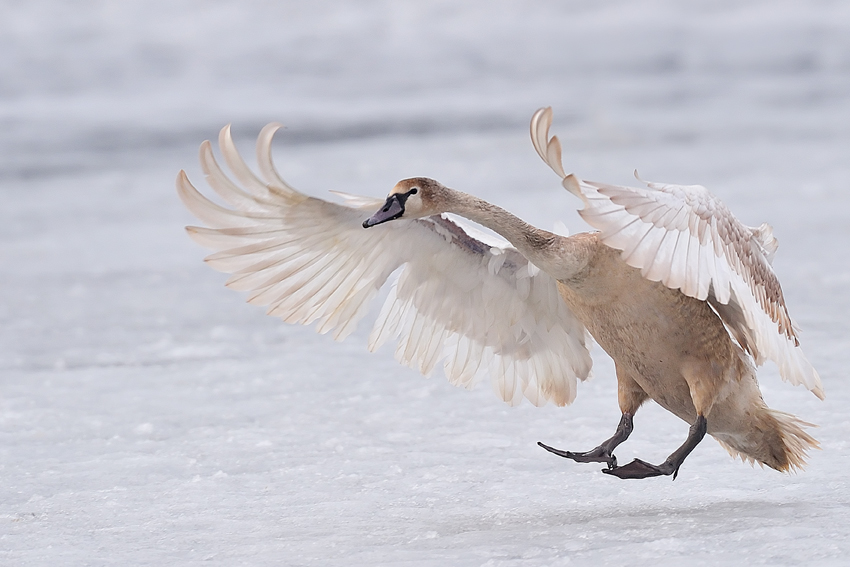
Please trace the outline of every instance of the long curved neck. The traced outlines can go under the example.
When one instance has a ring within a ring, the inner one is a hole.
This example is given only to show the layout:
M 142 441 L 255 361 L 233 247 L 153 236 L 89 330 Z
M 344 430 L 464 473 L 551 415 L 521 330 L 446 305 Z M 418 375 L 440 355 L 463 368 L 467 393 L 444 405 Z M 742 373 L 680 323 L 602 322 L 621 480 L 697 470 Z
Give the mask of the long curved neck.
M 503 209 L 484 200 L 465 193 L 449 189 L 446 211 L 461 216 L 484 226 L 499 234 L 507 240 L 525 257 L 542 270 L 559 280 L 565 280 L 570 278 L 587 264 L 588 258 L 586 250 L 571 239 L 535 227 Z

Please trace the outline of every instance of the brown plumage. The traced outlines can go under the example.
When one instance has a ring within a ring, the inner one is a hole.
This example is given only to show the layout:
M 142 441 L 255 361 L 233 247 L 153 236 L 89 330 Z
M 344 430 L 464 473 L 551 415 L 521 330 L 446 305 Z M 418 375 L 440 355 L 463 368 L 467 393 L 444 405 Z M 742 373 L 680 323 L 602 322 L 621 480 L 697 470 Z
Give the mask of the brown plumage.
M 618 399 L 622 414 L 632 416 L 649 398 L 691 425 L 702 415 L 706 421 L 706 432 L 716 438 L 732 455 L 782 471 L 804 465 L 806 450 L 819 445 L 803 428 L 809 424 L 767 407 L 762 398 L 751 358 L 734 340 L 710 302 L 697 299 L 642 276 L 640 270 L 624 263 L 620 252 L 604 244 L 600 233 L 581 233 L 566 238 L 531 226 L 503 210 L 469 195 L 454 191 L 424 177 L 399 181 L 392 193 L 406 193 L 415 187 L 424 199 L 408 203 L 408 211 L 403 218 L 449 212 L 464 216 L 501 234 L 534 264 L 557 279 L 559 293 L 570 310 L 615 362 L 618 382 Z
M 723 444 L 732 454 L 783 471 L 803 465 L 805 449 L 817 446 L 817 442 L 801 428 L 807 425 L 790 415 L 768 409 L 760 393 L 753 363 L 743 350 L 732 341 L 721 320 L 708 304 L 641 277 L 639 270 L 625 265 L 618 252 L 601 243 L 596 233 L 574 236 L 588 241 L 590 251 L 588 266 L 569 279 L 558 284 L 561 295 L 572 311 L 615 362 L 618 382 L 618 399 L 621 411 L 633 415 L 647 399 L 651 399 L 686 422 L 693 424 L 699 413 L 707 418 L 707 432 Z
M 343 339 L 364 315 L 369 302 L 394 270 L 402 268 L 370 336 L 370 349 L 397 338 L 397 360 L 428 374 L 441 360 L 449 381 L 469 387 L 483 374 L 489 374 L 499 396 L 513 405 L 524 397 L 535 404 L 573 402 L 578 381 L 587 378 L 591 364 L 584 337 L 588 331 L 615 362 L 622 419 L 613 437 L 584 454 L 543 448 L 576 461 L 608 463 L 605 472 L 624 479 L 673 474 L 706 433 L 716 438 L 733 455 L 783 471 L 802 466 L 807 450 L 818 445 L 796 417 L 767 408 L 760 394 L 755 368 L 767 359 L 775 361 L 783 378 L 823 396 L 819 377 L 804 356 L 770 262 L 777 246 L 769 226 L 745 227 L 705 188 L 652 184 L 642 190 L 582 181 L 562 170 L 558 139 L 547 137 L 552 111 L 543 108 L 532 118 L 532 141 L 539 154 L 562 179 L 564 187 L 584 201 L 581 216 L 600 231 L 565 237 L 534 227 L 501 208 L 427 178 L 409 178 L 395 185 L 385 202 L 345 195 L 347 206 L 302 195 L 280 178 L 270 160 L 270 146 L 277 124 L 264 128 L 257 145 L 262 182 L 244 165 L 225 127 L 219 145 L 239 185 L 227 178 L 214 159 L 208 142 L 201 146 L 201 159 L 208 181 L 230 206 L 215 205 L 200 194 L 181 171 L 177 189 L 185 204 L 210 228 L 188 227 L 192 238 L 218 251 L 207 259 L 214 268 L 233 274 L 227 285 L 252 292 L 248 300 L 291 323 L 317 323 L 317 329 Z M 637 460 L 619 467 L 612 451 L 633 431 L 632 415 L 650 398 L 691 425 L 687 441 L 659 466 Z M 441 215 L 450 212 L 492 229 L 511 244 L 492 240 Z

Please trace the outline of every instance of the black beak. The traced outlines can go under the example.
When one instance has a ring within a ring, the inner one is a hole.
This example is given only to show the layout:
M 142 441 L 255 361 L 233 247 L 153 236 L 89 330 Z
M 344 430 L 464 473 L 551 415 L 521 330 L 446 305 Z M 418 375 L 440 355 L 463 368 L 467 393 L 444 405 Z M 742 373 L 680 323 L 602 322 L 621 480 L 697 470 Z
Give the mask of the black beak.
M 404 205 L 408 194 L 394 194 L 388 197 L 383 207 L 371 217 L 363 222 L 362 227 L 367 228 L 398 218 L 404 214 Z

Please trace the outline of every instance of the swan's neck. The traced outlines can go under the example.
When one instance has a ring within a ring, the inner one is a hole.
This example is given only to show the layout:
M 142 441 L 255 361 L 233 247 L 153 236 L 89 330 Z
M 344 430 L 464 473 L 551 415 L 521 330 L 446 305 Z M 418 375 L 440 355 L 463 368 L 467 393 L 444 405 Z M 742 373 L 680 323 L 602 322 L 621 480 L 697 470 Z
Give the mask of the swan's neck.
M 506 239 L 526 258 L 539 268 L 559 280 L 566 280 L 571 278 L 580 270 L 586 266 L 588 260 L 586 250 L 571 239 L 535 227 L 503 209 L 471 195 L 450 189 L 450 196 L 446 211 L 463 217 L 489 228 Z

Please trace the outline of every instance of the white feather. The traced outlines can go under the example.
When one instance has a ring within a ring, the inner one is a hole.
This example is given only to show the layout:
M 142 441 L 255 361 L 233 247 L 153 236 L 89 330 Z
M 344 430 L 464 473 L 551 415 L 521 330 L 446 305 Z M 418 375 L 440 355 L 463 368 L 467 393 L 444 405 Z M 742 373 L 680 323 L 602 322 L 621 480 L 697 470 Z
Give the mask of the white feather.
M 262 130 L 257 143 L 258 162 L 265 181 L 258 179 L 239 155 L 227 126 L 219 137 L 220 148 L 236 181 L 231 180 L 217 163 L 208 142 L 201 147 L 201 160 L 207 179 L 230 208 L 209 201 L 193 187 L 183 172 L 178 176 L 178 192 L 188 208 L 211 228 L 188 227 L 189 232 L 196 241 L 217 251 L 206 259 L 213 268 L 232 274 L 227 286 L 249 292 L 248 302 L 266 306 L 269 314 L 297 324 L 316 324 L 317 332 L 331 332 L 338 341 L 350 333 L 368 310 L 368 304 L 396 269 L 400 271 L 369 337 L 370 351 L 393 339 L 397 360 L 428 375 L 442 360 L 445 374 L 452 383 L 469 388 L 487 372 L 500 398 L 513 405 L 525 397 L 538 406 L 549 401 L 562 405 L 574 401 L 577 380 L 587 378 L 592 364 L 585 344 L 586 332 L 559 298 L 555 281 L 523 257 L 499 237 L 479 231 L 463 223 L 439 217 L 410 221 L 401 219 L 366 230 L 361 226 L 366 210 L 374 210 L 384 201 L 344 194 L 345 206 L 302 195 L 279 176 L 271 160 L 271 140 L 279 125 L 273 123 Z M 560 160 L 559 151 L 550 150 L 549 158 Z
M 581 197 L 585 205 L 578 213 L 592 226 L 601 232 L 601 239 L 606 245 L 622 251 L 622 258 L 649 280 L 658 281 L 691 297 L 709 301 L 720 316 L 733 339 L 744 342 L 758 365 L 768 358 L 777 364 L 782 378 L 794 384 L 803 384 L 819 397 L 823 397 L 822 385 L 817 373 L 802 353 L 776 277 L 770 265 L 778 246 L 771 227 L 765 224 L 755 228 L 746 227 L 715 197 L 705 187 L 650 183 L 644 188 L 623 187 L 582 181 L 572 175 L 566 175 L 560 163 L 553 163 L 553 156 L 560 158 L 560 145 L 555 137 L 549 138 L 548 129 L 552 118 L 550 109 L 540 109 L 532 120 L 532 140 L 539 155 L 563 180 L 564 187 Z

